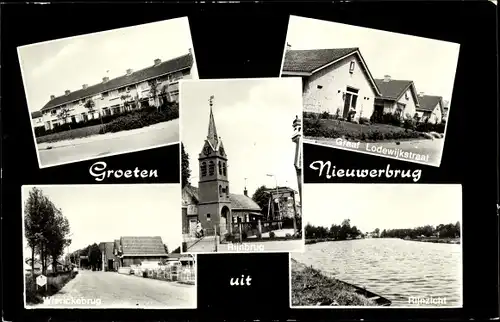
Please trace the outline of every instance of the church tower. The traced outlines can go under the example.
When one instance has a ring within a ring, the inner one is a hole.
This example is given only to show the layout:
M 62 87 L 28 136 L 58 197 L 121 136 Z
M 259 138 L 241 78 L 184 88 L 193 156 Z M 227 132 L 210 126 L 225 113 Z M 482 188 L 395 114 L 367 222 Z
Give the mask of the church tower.
M 203 228 L 207 230 L 207 234 L 212 235 L 214 234 L 213 230 L 215 229 L 222 235 L 231 230 L 230 223 L 232 222 L 231 213 L 231 203 L 229 190 L 228 169 L 228 160 L 220 137 L 218 136 L 212 109 L 214 96 L 211 96 L 209 100 L 210 109 L 208 129 L 208 134 L 199 157 L 199 193 L 198 216 Z

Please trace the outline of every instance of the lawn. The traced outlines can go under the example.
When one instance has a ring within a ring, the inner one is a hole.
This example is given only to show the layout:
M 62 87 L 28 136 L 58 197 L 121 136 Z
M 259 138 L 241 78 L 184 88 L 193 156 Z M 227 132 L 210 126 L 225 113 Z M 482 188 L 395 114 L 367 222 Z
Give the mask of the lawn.
M 369 125 L 353 123 L 339 120 L 325 119 L 312 119 L 306 118 L 304 121 L 304 136 L 308 137 L 343 138 L 352 140 L 369 141 L 399 140 L 425 138 L 425 135 L 419 132 L 412 130 L 386 124 L 378 124 L 374 123 Z
M 375 302 L 357 293 L 355 288 L 350 285 L 336 279 L 325 276 L 319 271 L 300 263 L 291 258 L 292 274 L 291 272 L 292 294 L 292 306 L 311 306 L 324 305 L 347 306 L 378 306 Z
M 36 138 L 37 144 L 49 142 L 54 142 L 64 140 L 69 140 L 86 137 L 99 134 L 102 125 L 98 124 L 100 125 L 89 126 L 70 130 L 51 134 Z

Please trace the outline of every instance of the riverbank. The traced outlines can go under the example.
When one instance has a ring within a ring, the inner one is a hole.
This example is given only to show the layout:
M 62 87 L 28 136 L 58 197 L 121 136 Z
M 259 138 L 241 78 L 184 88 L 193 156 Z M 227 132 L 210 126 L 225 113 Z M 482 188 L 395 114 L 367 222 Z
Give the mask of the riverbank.
M 318 270 L 300 263 L 292 258 L 291 261 L 291 278 L 292 300 L 292 306 L 378 306 L 384 304 L 389 306 L 391 302 L 376 295 L 339 280 L 326 276 Z
M 460 244 L 461 242 L 460 238 L 444 238 L 431 237 L 427 238 L 423 238 L 407 239 L 402 239 L 405 240 L 421 242 L 439 243 L 450 244 Z

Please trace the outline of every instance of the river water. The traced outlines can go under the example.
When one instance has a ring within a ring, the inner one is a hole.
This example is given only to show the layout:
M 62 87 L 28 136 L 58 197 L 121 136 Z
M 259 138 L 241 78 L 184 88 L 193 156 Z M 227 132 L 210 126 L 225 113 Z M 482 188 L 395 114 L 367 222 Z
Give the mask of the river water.
M 304 253 L 292 253 L 292 257 L 300 262 L 320 270 L 326 274 L 349 283 L 362 287 L 392 301 L 392 306 L 403 306 L 414 307 L 416 302 L 410 303 L 410 297 L 433 299 L 432 302 L 421 302 L 419 306 L 462 306 L 462 258 L 461 245 L 409 241 L 387 238 L 326 242 L 307 245 Z

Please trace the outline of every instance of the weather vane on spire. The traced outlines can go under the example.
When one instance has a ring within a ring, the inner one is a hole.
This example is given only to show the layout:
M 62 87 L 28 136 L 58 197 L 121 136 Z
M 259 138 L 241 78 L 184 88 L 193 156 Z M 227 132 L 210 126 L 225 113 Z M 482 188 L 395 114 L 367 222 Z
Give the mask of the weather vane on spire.
M 211 95 L 209 99 L 209 102 L 211 108 L 213 105 L 214 95 Z

